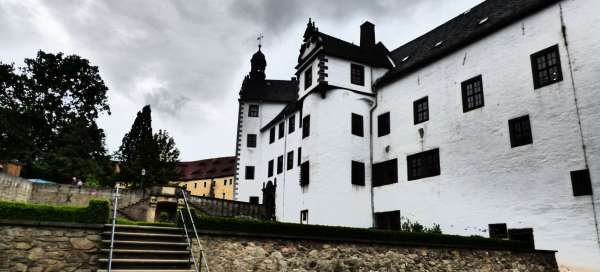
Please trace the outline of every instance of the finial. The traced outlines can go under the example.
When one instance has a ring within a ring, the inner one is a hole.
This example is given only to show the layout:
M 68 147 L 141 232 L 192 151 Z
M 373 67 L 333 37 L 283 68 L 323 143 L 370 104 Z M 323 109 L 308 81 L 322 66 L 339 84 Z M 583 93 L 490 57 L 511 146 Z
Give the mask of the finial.
M 259 36 L 257 38 L 258 42 L 258 46 L 259 50 L 261 49 L 262 45 L 262 39 L 265 37 L 261 34 L 263 33 L 259 33 Z

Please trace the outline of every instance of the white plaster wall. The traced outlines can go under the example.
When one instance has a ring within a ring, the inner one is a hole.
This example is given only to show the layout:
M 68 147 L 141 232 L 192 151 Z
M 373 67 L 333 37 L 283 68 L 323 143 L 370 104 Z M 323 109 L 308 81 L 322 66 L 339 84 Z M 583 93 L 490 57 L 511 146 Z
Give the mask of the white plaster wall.
M 368 165 L 370 160 L 369 143 L 369 133 L 368 129 L 370 104 L 364 100 L 367 96 L 340 89 L 327 91 L 325 99 L 316 93 L 309 94 L 304 101 L 303 116 L 310 115 L 310 136 L 302 140 L 302 161 L 309 161 L 310 169 L 310 184 L 301 190 L 300 200 L 302 209 L 309 209 L 308 224 L 337 225 L 356 227 L 370 227 L 372 223 L 369 186 L 357 186 L 351 184 L 351 160 L 360 161 Z M 365 132 L 365 137 L 358 137 L 351 134 L 351 113 L 356 113 L 364 116 Z M 366 181 L 370 180 L 370 168 L 366 167 Z
M 237 189 L 236 200 L 249 202 L 249 196 L 258 196 L 262 204 L 262 185 L 264 181 L 259 178 L 261 171 L 266 171 L 259 163 L 262 156 L 262 148 L 269 145 L 268 130 L 266 139 L 260 132 L 260 129 L 267 124 L 284 108 L 285 104 L 279 103 L 241 102 L 243 113 L 241 123 L 241 143 L 238 161 L 238 171 L 236 174 Z M 247 134 L 257 134 L 257 148 L 247 148 Z M 255 176 L 254 180 L 245 180 L 245 166 L 255 166 Z M 255 104 L 259 105 L 259 117 L 248 117 L 248 109 L 250 104 Z
M 597 239 L 590 197 L 573 197 L 569 172 L 585 168 L 565 47 L 562 39 L 559 7 L 556 5 L 517 23 L 408 76 L 382 89 L 377 95 L 378 105 L 373 116 L 389 111 L 391 115 L 391 134 L 374 139 L 374 162 L 398 158 L 399 183 L 374 188 L 375 212 L 401 210 L 401 215 L 428 225 L 439 222 L 444 233 L 487 236 L 487 225 L 491 223 L 507 223 L 509 228 L 533 227 L 537 248 L 558 250 L 558 261 L 562 264 L 600 270 L 600 248 Z M 598 57 L 594 55 L 600 37 L 597 32 L 598 18 L 594 11 L 600 10 L 600 2 L 590 0 L 562 1 L 572 39 L 573 55 L 577 58 L 575 76 L 576 82 L 581 82 L 582 118 L 590 156 L 597 159 L 600 150 L 599 133 Z M 531 71 L 530 54 L 559 43 L 564 81 L 534 91 Z M 440 148 L 441 176 L 407 182 L 406 156 L 433 148 Z M 483 107 L 463 114 L 460 83 L 480 74 L 483 78 L 485 103 Z M 508 120 L 526 114 L 530 116 L 534 144 L 511 149 L 508 131 Z M 417 126 L 413 124 L 413 101 L 425 96 L 429 96 L 430 120 Z M 599 166 L 596 160 L 590 164 L 594 186 L 599 193 Z M 425 132 L 423 140 L 419 139 L 418 128 L 423 128 Z M 387 153 L 383 150 L 389 145 L 391 150 Z
M 328 68 L 326 71 L 328 75 L 327 79 L 328 84 L 340 87 L 347 88 L 355 90 L 366 93 L 372 93 L 370 81 L 372 83 L 371 76 L 372 75 L 370 66 L 357 62 L 349 62 L 349 61 L 330 56 L 326 56 L 327 60 L 326 64 Z M 351 64 L 356 64 L 360 65 L 364 67 L 364 82 L 365 82 L 364 86 L 357 85 L 351 83 Z

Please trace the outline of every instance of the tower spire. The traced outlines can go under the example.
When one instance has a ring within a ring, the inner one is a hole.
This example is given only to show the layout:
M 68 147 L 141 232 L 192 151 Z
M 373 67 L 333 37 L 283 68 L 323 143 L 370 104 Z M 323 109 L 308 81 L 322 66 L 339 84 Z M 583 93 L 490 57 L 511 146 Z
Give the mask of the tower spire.
M 257 38 L 258 42 L 258 46 L 259 50 L 259 52 L 262 46 L 262 40 L 264 37 L 262 33 L 259 33 L 259 34 Z

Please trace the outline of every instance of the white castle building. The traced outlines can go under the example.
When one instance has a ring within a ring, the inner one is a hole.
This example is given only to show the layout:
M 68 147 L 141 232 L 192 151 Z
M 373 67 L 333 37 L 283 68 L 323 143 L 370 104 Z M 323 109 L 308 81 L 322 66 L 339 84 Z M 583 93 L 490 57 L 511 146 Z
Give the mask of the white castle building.
M 444 233 L 501 237 L 512 234 L 507 228 L 531 234 L 526 228 L 534 229 L 536 248 L 559 250 L 558 259 L 560 264 L 600 271 L 600 196 L 600 161 L 600 0 L 488 0 L 408 43 L 391 50 L 375 39 L 374 25 L 367 21 L 360 26 L 360 46 L 320 32 L 313 21 L 308 22 L 296 67 L 296 77 L 291 80 L 265 80 L 266 61 L 261 49 L 252 56 L 250 72 L 240 90 L 235 199 L 268 204 L 276 220 L 286 222 L 395 229 L 406 219 L 428 225 L 439 223 Z M 270 193 L 263 199 L 263 188 Z

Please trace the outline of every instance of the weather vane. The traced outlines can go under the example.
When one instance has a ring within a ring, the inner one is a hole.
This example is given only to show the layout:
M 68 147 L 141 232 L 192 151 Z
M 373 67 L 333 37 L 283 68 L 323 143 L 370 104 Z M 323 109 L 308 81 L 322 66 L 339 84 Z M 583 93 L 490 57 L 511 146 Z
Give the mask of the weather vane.
M 265 37 L 261 34 L 263 33 L 259 33 L 259 34 L 258 38 L 257 36 L 258 44 L 259 49 L 260 49 L 262 45 L 261 46 L 262 42 L 262 39 Z

